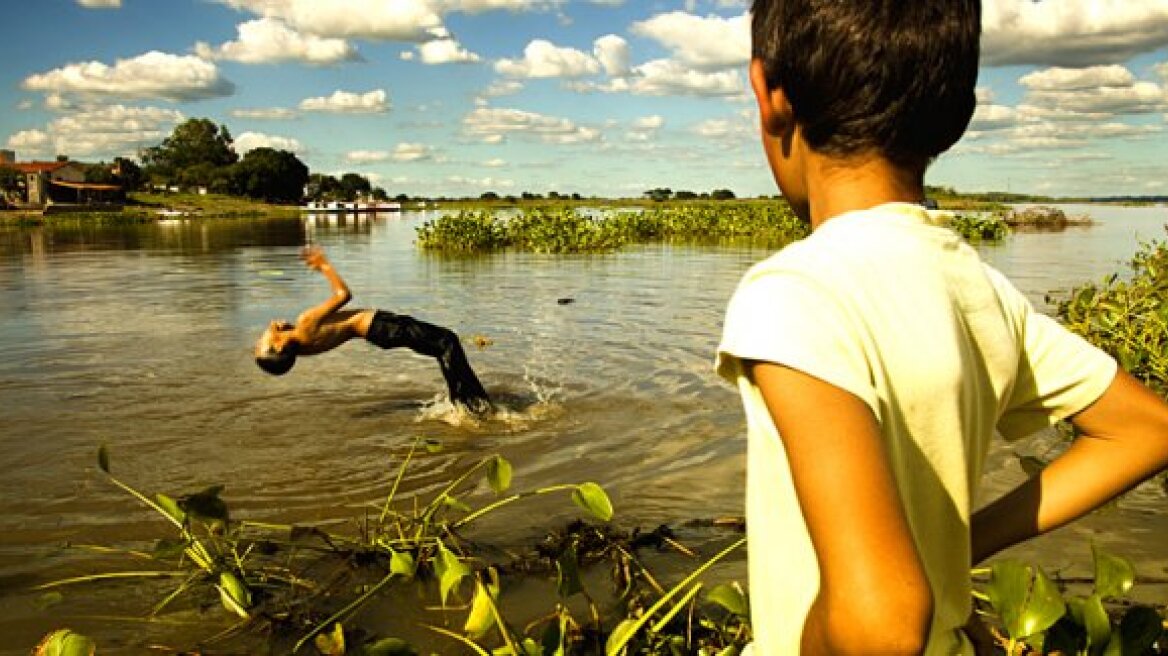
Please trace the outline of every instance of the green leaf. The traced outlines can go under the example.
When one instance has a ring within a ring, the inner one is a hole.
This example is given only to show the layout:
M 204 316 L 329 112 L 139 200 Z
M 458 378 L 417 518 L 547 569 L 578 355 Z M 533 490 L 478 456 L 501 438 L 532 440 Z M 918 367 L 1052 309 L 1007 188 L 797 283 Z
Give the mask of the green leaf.
M 322 632 L 316 635 L 314 642 L 316 647 L 322 656 L 345 656 L 345 645 L 344 632 L 341 623 L 334 623 L 333 632 Z
M 417 652 L 406 642 L 398 638 L 383 638 L 374 643 L 364 646 L 362 652 L 363 656 L 417 656 Z
M 1129 591 L 1134 584 L 1136 575 L 1133 563 L 1126 558 L 1108 553 L 1093 544 L 1092 549 L 1094 558 L 1095 574 L 1095 593 L 1102 598 L 1110 597 L 1112 598 L 1121 597 Z
M 98 455 L 98 464 L 100 469 L 104 472 L 108 474 L 110 473 L 109 455 L 107 446 L 103 444 L 104 445 L 99 446 Z
M 184 496 L 178 500 L 179 507 L 188 513 L 203 520 L 220 521 L 224 522 L 228 521 L 228 510 L 226 504 L 219 497 L 220 492 L 224 489 L 222 485 L 216 485 L 194 494 Z
M 749 617 L 749 608 L 747 596 L 737 584 L 724 583 L 717 586 L 708 592 L 706 597 L 708 601 L 716 604 L 736 615 L 743 617 Z
M 558 617 L 558 621 L 548 623 L 541 637 L 540 652 L 543 656 L 565 656 L 566 651 L 564 642 L 568 631 L 567 623 L 568 619 L 566 614 L 562 609 Z
M 611 520 L 614 514 L 611 502 L 602 487 L 592 481 L 578 485 L 572 494 L 572 500 L 582 509 L 594 517 L 606 522 Z
M 33 656 L 93 656 L 96 652 L 96 644 L 89 638 L 68 629 L 61 629 L 48 634 L 34 650 Z
M 444 494 L 441 500 L 443 505 L 460 511 L 469 513 L 472 509 L 469 505 L 453 496 Z
M 170 517 L 180 524 L 185 523 L 186 514 L 175 500 L 164 494 L 158 492 L 155 496 L 158 504 Z
M 189 543 L 185 541 L 167 538 L 163 538 L 156 541 L 152 554 L 153 557 L 160 559 L 176 558 L 182 556 Z
M 423 440 L 422 444 L 426 451 L 432 454 L 438 453 L 442 451 L 443 447 L 442 443 L 438 440 L 432 438 Z
M 399 552 L 389 549 L 391 555 L 390 562 L 390 572 L 408 578 L 414 578 L 416 571 L 416 564 L 414 558 L 410 552 Z
M 556 559 L 557 579 L 557 590 L 560 597 L 567 598 L 584 590 L 579 574 L 577 549 L 574 543 L 562 551 Z
M 492 609 L 493 603 L 497 598 L 499 591 L 497 580 L 492 584 L 485 584 L 479 579 L 475 580 L 475 591 L 469 615 L 464 626 L 464 631 L 470 639 L 477 640 L 483 637 L 495 624 L 495 617 Z
M 218 587 L 223 605 L 229 610 L 246 619 L 250 617 L 247 609 L 251 607 L 251 597 L 250 592 L 244 583 L 231 572 L 221 572 Z
M 510 463 L 501 456 L 495 456 L 488 465 L 487 470 L 487 477 L 490 485 L 494 492 L 498 495 L 502 494 L 510 488 L 512 477 L 512 467 Z
M 1055 623 L 1064 614 L 1066 606 L 1056 586 L 1040 568 L 1026 565 L 1016 560 L 1005 560 L 994 563 L 986 591 L 992 606 L 999 616 L 1009 636 L 1017 640 L 1042 632 Z
M 734 645 L 729 645 L 722 650 L 717 653 L 717 656 L 738 656 L 740 650 L 738 646 Z
M 1110 620 L 1102 604 L 1101 598 L 1097 593 L 1087 598 L 1077 598 L 1070 601 L 1069 606 L 1071 614 L 1075 619 L 1086 631 L 1086 646 L 1090 653 L 1100 653 L 1110 640 L 1111 632 Z
M 1119 635 L 1123 654 L 1143 654 L 1150 651 L 1152 647 L 1163 632 L 1162 620 L 1155 610 L 1146 606 L 1136 606 L 1131 608 L 1124 614 L 1119 627 Z
M 625 646 L 631 639 L 633 634 L 640 625 L 637 621 L 630 619 L 624 619 L 613 630 L 606 643 L 606 656 L 614 656 L 622 652 Z
M 452 552 L 447 549 L 440 540 L 438 544 L 439 550 L 438 557 L 434 563 L 435 571 L 439 579 L 442 604 L 445 605 L 451 591 L 456 590 L 459 584 L 464 577 L 470 574 L 469 568 Z

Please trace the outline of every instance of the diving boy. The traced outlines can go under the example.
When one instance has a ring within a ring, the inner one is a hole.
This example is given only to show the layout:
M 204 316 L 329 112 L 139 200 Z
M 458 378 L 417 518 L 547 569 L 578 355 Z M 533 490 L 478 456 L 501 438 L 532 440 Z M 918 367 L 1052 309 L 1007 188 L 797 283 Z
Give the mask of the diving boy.
M 492 407 L 488 395 L 471 368 L 457 335 L 452 330 L 386 311 L 369 309 L 342 309 L 352 297 L 349 288 L 319 248 L 305 248 L 302 256 L 308 268 L 322 273 L 330 283 L 332 294 L 326 301 L 301 313 L 295 324 L 273 320 L 256 343 L 255 352 L 256 364 L 269 374 L 282 375 L 294 365 L 297 357 L 314 355 L 331 350 L 354 338 L 362 338 L 377 346 L 387 349 L 405 347 L 417 353 L 436 358 L 447 385 L 451 402 L 477 414 L 487 413 Z
M 754 656 L 803 653 L 928 654 L 973 653 L 964 626 L 971 614 L 970 567 L 1000 550 L 1076 519 L 1168 466 L 1168 404 L 1118 368 L 1113 359 L 1033 309 L 1023 295 L 923 206 L 925 168 L 960 138 L 974 111 L 982 7 L 977 0 L 755 0 L 752 9 L 752 57 L 748 74 L 758 105 L 763 148 L 774 177 L 792 209 L 812 226 L 812 234 L 749 269 L 729 303 L 716 366 L 741 392 L 747 423 L 747 517 Z M 1037 476 L 975 513 L 976 495 L 991 436 L 1020 437 L 1069 417 L 1082 435 Z

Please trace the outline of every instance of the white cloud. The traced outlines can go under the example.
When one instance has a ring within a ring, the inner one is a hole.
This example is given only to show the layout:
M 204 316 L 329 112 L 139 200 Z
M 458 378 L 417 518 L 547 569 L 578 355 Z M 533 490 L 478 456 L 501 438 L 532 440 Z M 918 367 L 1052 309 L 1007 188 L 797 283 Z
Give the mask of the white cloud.
M 634 129 L 647 130 L 655 130 L 664 126 L 665 121 L 663 117 L 659 115 L 651 115 L 644 117 L 638 118 L 633 121 L 633 125 Z
M 1117 65 L 1070 69 L 1071 68 L 1054 67 L 1036 71 L 1019 78 L 1019 84 L 1033 90 L 1046 90 L 1069 91 L 1102 87 L 1122 87 L 1131 86 L 1135 78 L 1127 68 Z
M 427 145 L 418 143 L 405 143 L 404 142 L 396 145 L 391 157 L 396 161 L 401 162 L 410 162 L 430 159 L 433 155 L 433 148 Z
M 626 75 L 629 71 L 629 50 L 627 41 L 621 37 L 613 34 L 609 34 L 594 40 L 594 55 L 609 76 L 617 77 Z
M 448 11 L 459 11 L 467 13 L 478 13 L 491 10 L 526 11 L 555 8 L 563 4 L 563 0 L 438 0 L 438 4 Z
M 522 59 L 502 59 L 495 63 L 495 70 L 501 74 L 516 78 L 579 77 L 598 73 L 601 67 L 597 59 L 587 53 L 571 48 L 557 46 L 547 40 L 535 39 L 527 45 Z
M 442 27 L 441 18 L 432 0 L 220 0 L 223 4 L 261 16 L 280 19 L 299 32 L 325 37 L 342 38 L 357 38 L 378 41 L 425 41 L 432 37 L 432 30 Z
M 302 151 L 302 146 L 299 141 L 293 138 L 254 132 L 244 132 L 234 139 L 233 145 L 236 152 L 242 155 L 249 151 L 262 147 L 295 152 Z
M 463 118 L 464 133 L 487 143 L 500 143 L 508 134 L 537 136 L 543 142 L 566 144 L 598 141 L 601 135 L 597 129 L 577 125 L 569 119 L 554 117 L 516 109 L 492 108 L 476 108 Z
M 502 167 L 506 165 L 506 161 L 500 158 L 493 158 L 483 162 L 482 165 L 488 167 L 493 168 L 497 168 Z
M 300 109 L 304 111 L 339 113 L 384 113 L 389 111 L 390 105 L 386 92 L 380 88 L 363 94 L 349 92 L 338 90 L 329 96 L 308 98 L 300 102 Z
M 635 77 L 630 82 L 632 92 L 641 95 L 685 95 L 708 96 L 733 96 L 742 94 L 744 90 L 743 80 L 737 69 L 709 72 L 705 72 L 688 68 L 673 60 L 652 60 L 634 68 Z
M 370 163 L 381 162 L 389 159 L 390 155 L 389 151 L 375 150 L 359 150 L 348 152 L 345 156 L 345 160 L 356 163 Z
M 238 118 L 260 120 L 290 120 L 298 117 L 298 113 L 292 109 L 284 108 L 241 108 L 232 110 L 230 114 L 234 117 Z
M 675 11 L 657 15 L 646 20 L 634 23 L 630 29 L 632 33 L 654 39 L 672 51 L 675 57 L 689 66 L 703 68 L 741 66 L 749 61 L 750 49 L 749 16 L 745 14 L 729 18 L 712 15 L 704 18 L 686 12 Z
M 1011 107 L 993 104 L 979 104 L 976 108 L 968 128 L 971 131 L 985 131 L 1003 129 L 1017 125 L 1019 121 L 1019 115 L 1017 110 Z
M 503 188 L 511 188 L 515 186 L 514 181 L 509 179 L 500 179 L 491 177 L 477 178 L 473 178 L 456 175 L 447 177 L 447 182 L 455 185 L 480 189 Z
M 10 136 L 6 142 L 6 146 L 11 149 L 18 150 L 33 151 L 39 153 L 51 142 L 50 136 L 41 130 L 33 129 L 19 131 Z
M 721 118 L 704 120 L 695 125 L 693 129 L 694 133 L 704 138 L 718 142 L 724 142 L 732 140 L 743 141 L 756 137 L 757 131 L 754 125 L 740 117 L 730 119 Z
M 1121 63 L 1140 53 L 1150 52 L 1168 45 L 1168 0 L 1065 0 L 1038 2 L 1031 0 L 987 0 L 983 5 L 982 62 L 991 66 L 1028 64 L 1079 67 L 1101 64 Z
M 293 61 L 316 65 L 327 65 L 360 60 L 356 48 L 341 38 L 328 38 L 297 32 L 278 19 L 266 17 L 245 22 L 237 26 L 238 39 L 214 47 L 202 42 L 195 44 L 196 53 L 203 58 L 235 61 L 250 64 L 261 64 Z
M 434 65 L 452 63 L 471 63 L 480 61 L 480 56 L 467 50 L 452 38 L 443 38 L 425 42 L 417 46 L 421 61 L 426 64 Z
M 118 156 L 135 156 L 140 148 L 157 145 L 163 141 L 177 124 L 184 120 L 183 114 L 177 110 L 152 107 L 130 107 L 118 105 L 96 106 L 52 119 L 43 130 L 27 130 L 19 132 L 8 139 L 10 148 L 32 151 L 46 155 L 66 154 L 73 157 L 112 158 Z
M 523 82 L 516 80 L 495 80 L 480 94 L 484 97 L 498 97 L 515 94 L 522 90 L 524 86 Z
M 134 58 L 117 60 L 113 66 L 95 61 L 70 64 L 44 73 L 32 75 L 23 81 L 22 87 L 28 90 L 49 93 L 141 99 L 151 98 L 178 101 L 187 101 L 226 96 L 234 93 L 234 85 L 220 76 L 216 65 L 195 56 L 182 56 L 152 51 Z
M 114 9 L 121 8 L 122 4 L 121 0 L 77 0 L 77 4 L 83 7 L 94 9 Z

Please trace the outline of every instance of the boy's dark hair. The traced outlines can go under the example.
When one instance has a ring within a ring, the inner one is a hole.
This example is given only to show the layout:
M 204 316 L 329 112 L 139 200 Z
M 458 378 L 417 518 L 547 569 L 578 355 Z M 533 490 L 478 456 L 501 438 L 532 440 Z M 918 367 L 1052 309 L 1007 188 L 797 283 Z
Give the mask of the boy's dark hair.
M 964 132 L 975 108 L 981 22 L 981 0 L 754 0 L 752 8 L 752 57 L 762 60 L 768 88 L 783 88 L 808 145 L 817 152 L 842 157 L 875 152 L 902 166 L 925 168 L 931 159 L 951 147 Z
M 284 345 L 283 349 L 279 351 L 270 350 L 255 358 L 257 365 L 266 372 L 272 375 L 282 375 L 291 369 L 295 363 L 298 352 L 298 343 L 291 341 Z

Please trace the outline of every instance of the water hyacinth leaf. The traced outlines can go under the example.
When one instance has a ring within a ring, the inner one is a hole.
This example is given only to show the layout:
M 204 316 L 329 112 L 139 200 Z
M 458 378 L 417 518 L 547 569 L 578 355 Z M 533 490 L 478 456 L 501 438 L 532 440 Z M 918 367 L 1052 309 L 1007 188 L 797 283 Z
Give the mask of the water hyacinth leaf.
M 624 652 L 625 646 L 631 639 L 640 624 L 636 620 L 626 619 L 620 622 L 613 630 L 606 643 L 606 656 L 615 656 Z
M 471 573 L 469 568 L 439 540 L 438 546 L 440 550 L 434 564 L 435 572 L 439 579 L 441 599 L 444 607 L 451 592 L 456 589 L 463 578 Z
M 67 629 L 61 629 L 48 634 L 33 651 L 33 656 L 93 656 L 96 652 L 96 645 L 90 638 Z
M 464 631 L 470 639 L 475 640 L 482 638 L 496 624 L 492 607 L 492 603 L 497 597 L 499 589 L 497 585 L 486 585 L 480 580 L 476 579 L 474 596 L 469 614 L 464 627 Z
M 1119 631 L 1120 646 L 1123 654 L 1141 654 L 1148 653 L 1159 638 L 1163 632 L 1163 621 L 1153 608 L 1146 606 L 1134 606 L 1126 612 L 1120 622 Z
M 362 656 L 417 656 L 417 652 L 405 641 L 401 639 L 391 637 L 382 639 L 363 647 Z
M 709 591 L 706 597 L 708 601 L 716 604 L 736 615 L 743 617 L 749 616 L 749 609 L 747 597 L 740 587 L 735 584 L 724 583 L 717 586 Z
M 443 449 L 443 445 L 439 440 L 430 438 L 431 439 L 425 439 L 422 443 L 427 452 L 433 454 L 440 453 Z
M 1125 557 L 1107 553 L 1096 545 L 1092 545 L 1095 570 L 1095 593 L 1103 598 L 1109 597 L 1113 598 L 1120 597 L 1127 593 L 1134 585 L 1136 573 L 1133 563 Z
M 1110 620 L 1103 606 L 1099 595 L 1095 594 L 1087 598 L 1076 598 L 1067 603 L 1071 614 L 1078 624 L 1083 627 L 1086 633 L 1086 647 L 1093 653 L 1099 653 L 1108 643 L 1111 636 L 1111 627 Z
M 158 504 L 170 517 L 180 524 L 185 523 L 186 514 L 174 499 L 162 493 L 157 493 L 155 496 Z
M 602 487 L 593 482 L 587 482 L 577 486 L 572 494 L 572 498 L 576 505 L 594 517 L 606 522 L 612 519 L 614 512 L 611 502 Z
M 469 505 L 453 496 L 449 495 L 443 495 L 442 504 L 448 507 L 464 512 L 471 512 L 471 508 Z
M 204 520 L 227 522 L 229 514 L 226 503 L 218 496 L 224 490 L 224 485 L 215 485 L 195 494 L 187 495 L 179 499 L 178 503 L 179 507 L 191 515 Z
M 572 545 L 562 551 L 556 560 L 557 578 L 557 590 L 560 597 L 567 598 L 584 590 L 579 573 L 577 548 L 575 542 Z
M 992 606 L 999 616 L 1009 636 L 1014 639 L 1022 639 L 1044 631 L 1052 625 L 1064 614 L 1066 606 L 1056 586 L 1040 568 L 1027 565 L 1013 559 L 994 562 L 986 592 Z
M 221 572 L 218 587 L 223 605 L 229 610 L 246 619 L 250 616 L 247 610 L 251 605 L 251 595 L 247 587 L 232 572 Z
M 391 573 L 408 578 L 413 578 L 416 573 L 416 563 L 412 554 L 408 552 L 400 552 L 390 549 L 390 567 Z
M 487 475 L 488 481 L 493 491 L 498 495 L 502 494 L 510 488 L 512 477 L 512 467 L 509 461 L 501 456 L 495 456 L 488 465 L 487 470 Z
M 738 646 L 734 645 L 731 645 L 726 647 L 717 653 L 717 656 L 738 656 L 740 650 Z
M 108 474 L 110 473 L 110 467 L 108 450 L 107 446 L 103 444 L 104 445 L 99 446 L 98 453 L 98 464 L 100 469 L 104 472 Z
M 345 656 L 346 651 L 345 644 L 344 633 L 342 625 L 339 622 L 334 624 L 332 632 L 322 632 L 316 635 L 313 643 L 322 656 Z
M 540 652 L 543 656 L 565 656 L 566 652 L 565 647 L 565 641 L 568 631 L 568 618 L 562 610 L 559 614 L 558 621 L 548 623 L 541 637 Z

